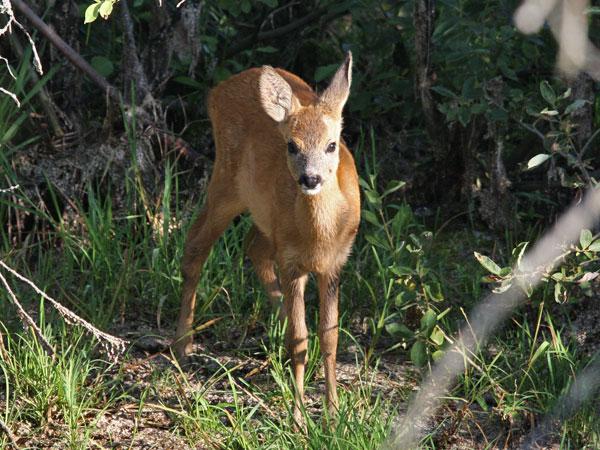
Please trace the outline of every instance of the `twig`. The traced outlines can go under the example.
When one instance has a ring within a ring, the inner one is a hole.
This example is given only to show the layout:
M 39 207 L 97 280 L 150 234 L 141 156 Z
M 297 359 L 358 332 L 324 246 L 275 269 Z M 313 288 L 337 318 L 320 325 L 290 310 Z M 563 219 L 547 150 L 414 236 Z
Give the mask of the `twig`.
M 4 432 L 7 436 L 10 444 L 11 445 L 16 449 L 18 449 L 19 448 L 17 444 L 16 439 L 9 428 L 1 418 L 0 419 L 0 430 Z
M 22 281 L 26 283 L 33 288 L 35 292 L 51 303 L 51 304 L 61 315 L 67 323 L 80 325 L 97 339 L 108 355 L 110 359 L 115 360 L 119 354 L 124 351 L 127 343 L 126 341 L 99 330 L 87 321 L 80 317 L 38 288 L 34 283 L 17 272 L 8 266 L 2 261 L 0 261 L 0 266 Z M 9 286 L 4 277 L 0 273 L 0 277 L 8 290 L 12 293 Z M 33 325 L 39 330 L 34 322 Z M 13 294 L 13 299 L 16 299 Z
M 0 13 L 8 15 L 8 20 L 6 24 L 0 29 L 0 36 L 7 32 L 12 33 L 12 24 L 16 25 L 26 36 L 31 45 L 33 54 L 34 64 L 35 69 L 42 75 L 43 73 L 42 65 L 38 54 L 37 49 L 31 36 L 28 32 L 19 21 L 16 20 L 12 7 L 10 0 L 1 0 Z
M 70 46 L 51 28 L 45 22 L 40 19 L 30 7 L 21 0 L 11 0 L 14 7 L 24 15 L 40 33 L 46 37 L 69 61 L 86 75 L 96 84 L 109 94 L 112 99 L 120 102 L 120 96 L 117 90 Z
M 25 310 L 12 290 L 5 277 L 0 272 L 0 278 L 13 302 L 17 309 L 17 312 L 25 328 L 25 329 L 30 328 L 41 343 L 42 346 L 49 357 L 54 358 L 55 355 L 55 351 L 51 345 L 43 335 L 41 330 L 30 315 Z

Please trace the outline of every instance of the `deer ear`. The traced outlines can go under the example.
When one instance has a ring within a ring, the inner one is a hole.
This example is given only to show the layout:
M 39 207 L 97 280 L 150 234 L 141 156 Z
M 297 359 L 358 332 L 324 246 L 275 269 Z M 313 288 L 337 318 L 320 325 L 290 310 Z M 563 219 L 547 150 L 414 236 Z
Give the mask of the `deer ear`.
M 261 104 L 264 110 L 271 118 L 277 122 L 282 122 L 289 117 L 295 104 L 291 87 L 272 67 L 263 65 L 259 79 L 259 96 Z
M 347 52 L 345 60 L 335 73 L 328 87 L 322 94 L 320 98 L 320 102 L 325 105 L 334 112 L 341 115 L 344 106 L 349 96 L 352 76 L 352 56 L 351 52 Z

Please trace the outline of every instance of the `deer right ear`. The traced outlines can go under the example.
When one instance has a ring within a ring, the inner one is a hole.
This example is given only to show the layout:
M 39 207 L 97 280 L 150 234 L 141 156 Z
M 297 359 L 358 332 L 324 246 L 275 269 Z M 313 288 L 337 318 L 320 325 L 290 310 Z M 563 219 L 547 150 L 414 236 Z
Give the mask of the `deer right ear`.
M 259 95 L 261 104 L 264 110 L 271 118 L 277 122 L 283 122 L 291 114 L 293 107 L 293 94 L 290 86 L 271 66 L 262 66 L 261 73 L 259 79 Z

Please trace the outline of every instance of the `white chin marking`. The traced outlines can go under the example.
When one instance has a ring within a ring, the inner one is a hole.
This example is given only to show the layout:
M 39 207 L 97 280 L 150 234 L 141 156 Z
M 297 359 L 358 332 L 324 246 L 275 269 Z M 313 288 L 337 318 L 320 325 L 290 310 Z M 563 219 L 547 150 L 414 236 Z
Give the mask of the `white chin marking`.
M 319 193 L 321 189 L 322 185 L 320 183 L 317 187 L 310 189 L 302 185 L 301 188 L 302 192 L 307 195 L 315 195 Z

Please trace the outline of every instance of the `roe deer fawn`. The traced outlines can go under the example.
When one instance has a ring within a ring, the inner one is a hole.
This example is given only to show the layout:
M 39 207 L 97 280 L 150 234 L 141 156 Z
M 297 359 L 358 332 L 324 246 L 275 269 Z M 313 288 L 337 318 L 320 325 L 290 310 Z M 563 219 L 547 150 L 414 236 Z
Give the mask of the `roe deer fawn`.
M 303 400 L 305 366 L 307 359 L 307 329 L 305 321 L 304 291 L 309 271 L 317 276 L 319 295 L 319 336 L 325 371 L 327 403 L 331 412 L 338 411 L 335 370 L 338 335 L 338 289 L 340 272 L 349 255 L 360 221 L 360 198 L 357 173 L 352 155 L 340 138 L 343 108 L 349 95 L 351 80 L 352 57 L 349 52 L 326 90 L 319 96 L 300 78 L 284 70 L 265 66 L 244 71 L 219 84 L 209 94 L 208 107 L 216 148 L 216 157 L 204 208 L 188 232 L 182 264 L 183 282 L 181 311 L 173 347 L 177 356 L 182 359 L 192 348 L 192 329 L 197 285 L 202 267 L 213 244 L 234 218 L 244 211 L 250 211 L 254 224 L 246 240 L 247 253 L 271 300 L 277 303 L 283 293 L 282 319 L 287 319 L 286 341 L 296 385 L 294 409 L 295 420 L 301 421 L 300 407 Z

